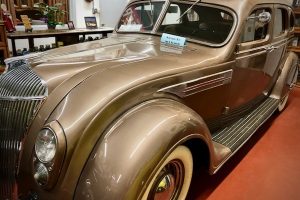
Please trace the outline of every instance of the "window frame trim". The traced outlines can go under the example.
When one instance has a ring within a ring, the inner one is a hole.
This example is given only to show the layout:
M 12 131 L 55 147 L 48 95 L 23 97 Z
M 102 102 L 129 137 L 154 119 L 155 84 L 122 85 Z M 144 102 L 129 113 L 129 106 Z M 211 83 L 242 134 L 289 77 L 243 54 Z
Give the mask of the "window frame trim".
M 267 34 L 265 38 L 263 39 L 256 40 L 244 42 L 239 41 L 237 45 L 237 48 L 239 53 L 250 49 L 257 49 L 266 47 L 272 40 L 272 28 L 274 20 L 273 18 L 274 8 L 273 4 L 259 4 L 261 5 L 257 5 L 251 9 L 247 16 L 247 17 L 251 15 L 255 10 L 262 9 L 269 9 L 271 12 L 272 18 L 270 22 L 269 22 Z M 246 22 L 246 19 L 241 26 L 241 32 L 245 26 Z M 270 27 L 271 25 L 271 29 Z
M 273 28 L 272 32 L 273 40 L 280 39 L 280 38 L 284 38 L 286 37 L 288 33 L 291 29 L 289 28 L 290 26 L 289 10 L 288 10 L 287 6 L 286 6 L 279 4 L 274 4 L 274 8 L 273 6 L 274 12 Z M 285 28 L 283 32 L 280 34 L 276 36 L 274 34 L 275 24 L 276 24 L 274 20 L 275 20 L 275 11 L 276 9 L 280 9 L 285 11 L 287 13 L 285 13 L 286 15 L 284 20 L 286 21 L 284 22 L 286 27 L 283 28 Z

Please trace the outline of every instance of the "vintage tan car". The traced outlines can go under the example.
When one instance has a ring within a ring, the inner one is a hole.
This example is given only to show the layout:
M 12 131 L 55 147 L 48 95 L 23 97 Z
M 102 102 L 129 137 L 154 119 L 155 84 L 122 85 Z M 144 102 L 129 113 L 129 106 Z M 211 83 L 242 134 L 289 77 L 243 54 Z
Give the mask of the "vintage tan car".
M 214 174 L 254 133 L 276 110 L 282 111 L 287 103 L 288 96 L 297 76 L 297 56 L 291 52 L 287 48 L 293 37 L 294 16 L 291 8 L 292 0 L 229 0 L 225 1 L 209 0 L 196 1 L 170 0 L 163 1 L 157 0 L 148 1 L 134 0 L 129 3 L 122 16 L 114 34 L 110 38 L 79 44 L 28 56 L 8 59 L 6 71 L 0 78 L 0 199 L 102 199 L 113 200 L 126 199 L 130 200 L 143 199 L 186 199 L 194 168 L 204 166 L 210 174 Z

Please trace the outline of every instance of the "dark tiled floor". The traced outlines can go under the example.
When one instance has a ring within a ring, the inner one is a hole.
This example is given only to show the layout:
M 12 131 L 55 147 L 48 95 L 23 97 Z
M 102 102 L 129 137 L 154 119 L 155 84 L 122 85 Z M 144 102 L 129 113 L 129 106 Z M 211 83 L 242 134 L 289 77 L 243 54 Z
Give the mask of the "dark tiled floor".
M 193 178 L 190 192 L 187 199 L 192 200 L 203 200 L 201 199 L 215 200 L 280 200 L 284 199 L 289 200 L 300 200 L 300 88 L 295 88 L 291 93 L 288 103 L 288 107 L 280 115 L 276 114 L 249 140 L 239 152 L 230 159 L 216 175 L 210 176 L 202 171 L 196 171 Z

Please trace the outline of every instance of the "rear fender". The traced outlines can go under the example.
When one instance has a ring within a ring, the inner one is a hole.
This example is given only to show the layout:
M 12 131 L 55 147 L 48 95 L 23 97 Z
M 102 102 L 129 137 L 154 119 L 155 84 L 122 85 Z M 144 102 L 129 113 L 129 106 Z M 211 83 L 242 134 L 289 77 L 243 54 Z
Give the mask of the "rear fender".
M 163 99 L 159 99 L 142 103 L 126 113 L 117 120 L 100 139 L 97 143 L 84 168 L 75 192 L 75 199 L 139 199 L 145 190 L 147 185 L 154 173 L 175 147 L 193 138 L 199 138 L 207 144 L 210 151 L 213 150 L 209 131 L 202 118 L 193 111 L 184 105 L 173 100 Z
M 289 52 L 282 69 L 279 77 L 271 93 L 270 97 L 277 99 L 281 99 L 286 96 L 289 91 L 293 86 L 294 85 L 297 78 L 298 57 L 295 53 L 291 52 Z

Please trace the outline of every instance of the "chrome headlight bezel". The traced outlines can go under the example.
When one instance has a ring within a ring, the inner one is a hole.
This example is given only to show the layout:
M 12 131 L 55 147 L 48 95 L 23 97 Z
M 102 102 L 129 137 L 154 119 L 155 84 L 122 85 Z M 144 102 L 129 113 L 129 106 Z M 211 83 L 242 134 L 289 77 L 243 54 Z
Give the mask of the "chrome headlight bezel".
M 48 128 L 43 128 L 38 134 L 35 143 L 35 154 L 40 162 L 45 164 L 51 162 L 54 158 L 57 151 L 57 142 L 58 144 L 56 133 L 55 135 L 54 131 Z M 48 137 L 47 139 L 49 140 L 50 139 L 52 141 L 44 141 L 43 143 L 42 139 Z M 51 146 L 53 150 L 51 151 L 49 147 L 47 150 L 47 146 Z M 53 147 L 54 145 L 54 149 Z
M 36 151 L 36 143 L 34 144 L 32 162 L 32 173 L 33 177 L 38 185 L 44 189 L 51 189 L 56 183 L 60 174 L 64 159 L 66 151 L 66 145 L 67 147 L 65 134 L 62 127 L 61 126 L 57 121 L 53 121 L 46 125 L 45 125 L 37 135 L 36 142 L 38 138 L 38 135 L 43 131 L 49 131 L 54 135 L 56 143 L 56 147 L 55 152 L 52 158 L 48 160 L 44 160 L 39 158 Z M 38 177 L 39 177 L 37 173 L 37 166 L 41 165 L 42 164 L 47 169 L 48 177 L 47 182 L 39 182 Z

